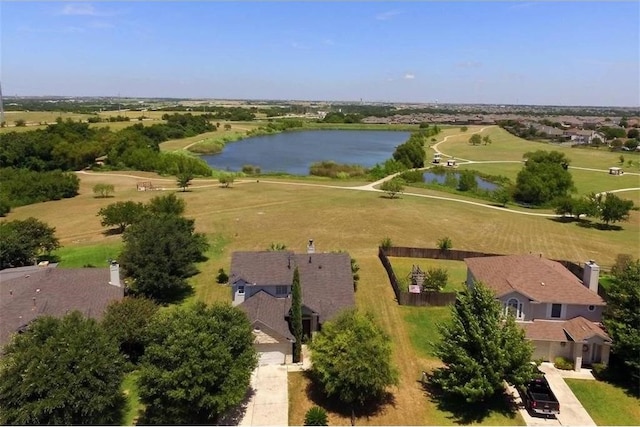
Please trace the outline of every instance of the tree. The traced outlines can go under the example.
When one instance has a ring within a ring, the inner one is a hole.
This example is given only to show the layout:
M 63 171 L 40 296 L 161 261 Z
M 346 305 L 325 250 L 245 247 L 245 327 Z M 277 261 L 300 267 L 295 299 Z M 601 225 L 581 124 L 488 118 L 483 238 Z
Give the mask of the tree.
M 393 178 L 384 182 L 383 182 L 380 188 L 388 194 L 389 198 L 393 199 L 398 194 L 403 192 L 404 188 L 403 182 L 398 178 Z
M 305 415 L 304 426 L 328 426 L 328 418 L 326 410 L 318 406 L 314 406 L 307 411 Z
M 600 219 L 606 224 L 622 221 L 628 221 L 630 210 L 634 208 L 634 203 L 630 200 L 626 200 L 622 199 L 613 193 L 607 193 L 607 194 L 600 206 Z
M 102 321 L 102 325 L 107 333 L 114 338 L 119 345 L 120 351 L 126 356 L 128 360 L 136 364 L 144 353 L 148 326 L 151 320 L 159 308 L 154 302 L 148 299 L 140 297 L 125 297 L 124 299 L 111 303 L 106 310 Z
M 569 216 L 569 217 L 573 216 L 576 203 L 576 200 L 569 196 L 565 196 L 560 198 L 556 200 L 555 205 L 555 214 L 563 216 Z
M 125 401 L 120 388 L 123 377 L 123 359 L 114 340 L 108 336 L 95 320 L 84 318 L 77 310 L 60 319 L 44 316 L 33 321 L 24 333 L 15 335 L 12 341 L 5 347 L 0 366 L 0 424 L 31 425 L 41 424 L 64 425 L 100 425 L 120 423 Z
M 446 269 L 440 268 L 429 268 L 425 274 L 425 279 L 423 285 L 423 289 L 427 291 L 439 291 L 443 289 L 446 285 L 448 281 L 448 273 Z
M 490 137 L 491 136 L 485 135 L 482 140 L 484 144 L 485 145 L 489 145 L 493 142 L 492 141 Z
M 500 204 L 502 207 L 506 207 L 506 205 L 511 199 L 511 195 L 508 189 L 504 188 L 505 187 L 500 187 L 500 188 L 494 191 L 492 195 L 493 200 Z
M 229 278 L 228 274 L 225 272 L 223 268 L 221 268 L 218 270 L 218 274 L 216 277 L 216 282 L 219 284 L 225 284 L 228 282 Z
M 557 198 L 565 196 L 574 189 L 572 177 L 568 170 L 569 160 L 564 154 L 556 151 L 540 151 L 525 153 L 524 158 L 526 159 L 524 168 L 517 174 L 516 184 L 514 194 L 515 199 L 522 202 L 537 205 L 543 205 L 549 203 Z
M 640 142 L 638 139 L 629 139 L 625 141 L 623 145 L 625 147 L 631 151 L 635 151 L 637 148 Z
M 603 318 L 603 322 L 613 341 L 613 352 L 624 364 L 627 368 L 625 374 L 630 374 L 636 385 L 640 382 L 640 309 L 639 311 L 640 301 L 640 259 L 628 263 L 622 270 L 616 271 L 607 290 L 607 306 Z
M 493 292 L 480 283 L 476 283 L 471 289 L 459 294 L 455 304 L 452 308 L 452 319 L 446 323 L 439 325 L 441 340 L 435 344 L 435 352 L 445 365 L 434 372 L 432 379 L 446 394 L 461 398 L 470 403 L 486 401 L 503 390 L 503 381 L 516 386 L 522 386 L 533 377 L 533 369 L 530 362 L 533 350 L 532 345 L 524 338 L 524 331 L 517 326 L 512 315 L 505 316 L 501 305 L 495 298 Z
M 26 125 L 26 120 L 24 119 L 17 119 L 19 120 L 15 120 L 14 123 L 16 127 L 25 127 Z
M 140 219 L 144 212 L 145 208 L 143 204 L 139 202 L 127 201 L 123 201 L 110 204 L 108 206 L 101 208 L 98 212 L 98 216 L 102 216 L 101 223 L 102 226 L 117 226 L 117 230 L 119 233 L 123 233 L 127 227 Z
M 359 273 L 360 268 L 355 258 L 350 258 L 351 268 L 353 281 L 354 291 L 356 291 L 357 287 L 360 277 L 358 271 Z
M 204 253 L 209 247 L 204 234 L 194 232 L 194 220 L 184 218 L 179 216 L 163 214 L 165 215 L 146 215 L 126 230 L 123 236 L 124 245 L 119 260 L 126 275 L 134 280 L 131 287 L 133 292 L 162 303 L 171 301 L 183 297 L 191 288 L 185 279 L 197 273 L 194 263 L 205 260 Z
M 467 132 L 468 128 L 467 126 L 462 126 L 460 129 L 461 132 Z
M 337 398 L 343 403 L 352 407 L 356 405 L 363 405 L 367 402 L 379 400 L 384 394 L 387 387 L 398 384 L 398 372 L 392 364 L 392 347 L 390 338 L 375 322 L 370 314 L 365 315 L 353 310 L 347 310 L 324 324 L 322 330 L 315 335 L 311 344 L 313 364 L 312 372 L 327 396 Z
M 224 125 L 224 130 L 227 131 L 231 130 L 231 124 L 227 123 L 225 124 Z
M 235 181 L 235 177 L 230 174 L 220 175 L 219 180 L 220 184 L 225 188 L 229 188 L 234 181 Z
M 460 174 L 458 185 L 458 190 L 463 191 L 474 191 L 478 188 L 478 184 L 476 180 L 475 175 L 472 171 L 467 170 L 463 170 Z
M 59 247 L 59 242 L 55 235 L 55 227 L 50 227 L 45 223 L 32 217 L 22 220 L 16 220 L 5 222 L 0 222 L 0 268 L 16 267 L 34 264 L 42 254 L 48 254 Z
M 202 301 L 191 305 L 177 308 L 154 318 L 149 330 L 149 343 L 143 356 L 138 385 L 141 402 L 146 406 L 143 422 L 147 424 L 199 425 L 204 424 L 215 424 L 224 412 L 240 403 L 246 395 L 250 382 L 251 374 L 257 364 L 257 356 L 253 344 L 252 327 L 245 314 L 239 309 L 226 304 L 218 304 L 208 308 Z
M 451 249 L 452 247 L 452 243 L 451 239 L 447 236 L 444 237 L 439 239 L 438 239 L 436 243 L 437 247 L 442 251 L 446 251 Z
M 472 145 L 480 145 L 482 142 L 482 138 L 480 134 L 473 134 L 469 139 L 468 143 L 469 142 Z
M 640 131 L 636 128 L 631 128 L 627 133 L 627 138 L 634 139 L 639 139 L 640 137 Z
M 295 340 L 293 347 L 293 362 L 296 363 L 300 361 L 301 355 L 303 333 L 302 316 L 302 295 L 301 286 L 298 267 L 295 267 L 293 275 L 291 305 L 291 318 L 290 316 L 291 327 Z
M 177 185 L 181 188 L 183 192 L 186 192 L 187 187 L 191 185 L 191 181 L 194 177 L 192 173 L 186 172 L 182 172 L 177 175 Z
M 111 184 L 99 183 L 95 185 L 94 185 L 93 189 L 94 197 L 101 198 L 106 198 L 111 197 L 114 191 L 114 185 Z
M 169 194 L 152 198 L 146 206 L 148 211 L 154 214 L 168 214 L 180 216 L 185 212 L 185 201 L 182 199 L 177 197 L 173 192 Z

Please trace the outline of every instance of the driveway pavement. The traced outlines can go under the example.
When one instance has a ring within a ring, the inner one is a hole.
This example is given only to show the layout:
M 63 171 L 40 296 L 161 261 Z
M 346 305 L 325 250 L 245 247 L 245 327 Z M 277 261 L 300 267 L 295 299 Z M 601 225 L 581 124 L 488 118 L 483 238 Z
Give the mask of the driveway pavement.
M 595 426 L 595 423 L 579 401 L 565 382 L 562 375 L 562 371 L 555 369 L 551 363 L 542 363 L 540 368 L 545 374 L 547 380 L 552 390 L 560 403 L 560 413 L 557 418 L 561 425 L 566 425 Z
M 253 372 L 251 380 L 251 386 L 254 391 L 248 402 L 244 416 L 238 425 L 243 426 L 284 426 L 288 425 L 288 392 L 287 367 L 282 365 L 267 365 L 260 366 Z

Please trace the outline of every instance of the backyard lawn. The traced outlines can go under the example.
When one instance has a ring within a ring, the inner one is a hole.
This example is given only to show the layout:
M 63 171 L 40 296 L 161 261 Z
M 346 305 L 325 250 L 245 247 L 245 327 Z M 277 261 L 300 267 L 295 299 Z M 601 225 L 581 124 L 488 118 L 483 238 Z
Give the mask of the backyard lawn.
M 624 389 L 609 383 L 601 381 L 584 380 L 576 379 L 565 379 L 565 381 L 593 419 L 598 426 L 636 426 L 640 425 L 640 399 L 629 394 Z

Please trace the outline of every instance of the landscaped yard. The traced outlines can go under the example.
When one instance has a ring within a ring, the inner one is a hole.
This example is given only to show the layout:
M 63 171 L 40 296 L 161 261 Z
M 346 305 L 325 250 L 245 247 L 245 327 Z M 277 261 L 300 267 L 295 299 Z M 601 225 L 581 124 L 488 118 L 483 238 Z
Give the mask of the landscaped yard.
M 640 399 L 629 394 L 624 389 L 607 382 L 575 379 L 565 379 L 565 381 L 593 419 L 597 425 L 602 426 L 632 425 L 636 426 L 640 425 Z
M 466 279 L 466 264 L 462 261 L 447 260 L 420 258 L 389 257 L 391 264 L 398 279 L 402 283 L 410 281 L 410 274 L 414 265 L 419 267 L 424 273 L 431 269 L 439 268 L 444 269 L 448 272 L 448 279 L 447 286 L 441 290 L 444 292 L 450 292 L 463 290 Z

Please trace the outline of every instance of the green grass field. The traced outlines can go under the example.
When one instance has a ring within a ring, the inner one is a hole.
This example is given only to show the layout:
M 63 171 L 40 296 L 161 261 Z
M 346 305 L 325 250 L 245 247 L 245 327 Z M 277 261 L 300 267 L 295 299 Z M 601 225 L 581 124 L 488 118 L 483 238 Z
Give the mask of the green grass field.
M 109 260 L 117 259 L 119 253 L 122 247 L 122 243 L 120 239 L 94 245 L 82 245 L 64 246 L 54 252 L 61 260 L 59 267 L 64 268 L 78 268 L 90 265 L 97 267 L 107 267 Z
M 598 426 L 636 426 L 640 425 L 640 399 L 629 394 L 623 389 L 607 382 L 575 379 L 565 379 L 565 381 L 592 418 Z
M 413 265 L 417 265 L 423 271 L 433 268 L 442 268 L 447 270 L 448 274 L 448 279 L 447 286 L 441 290 L 444 292 L 451 292 L 465 289 L 463 284 L 466 279 L 466 264 L 462 261 L 415 258 L 388 257 L 396 275 L 399 280 L 408 280 Z M 434 246 L 435 240 L 432 245 L 425 246 Z
M 401 309 L 404 319 L 408 326 L 410 339 L 412 344 L 417 350 L 419 355 L 427 359 L 431 359 L 435 363 L 439 362 L 438 361 L 433 351 L 433 345 L 441 339 L 437 330 L 437 325 L 447 321 L 451 316 L 450 307 L 415 307 L 403 306 Z
M 122 424 L 126 426 L 135 425 L 143 406 L 139 401 L 139 396 L 138 387 L 136 382 L 139 376 L 139 371 L 133 371 L 133 372 L 126 374 L 122 386 L 123 394 L 125 394 L 127 401 L 127 405 Z

